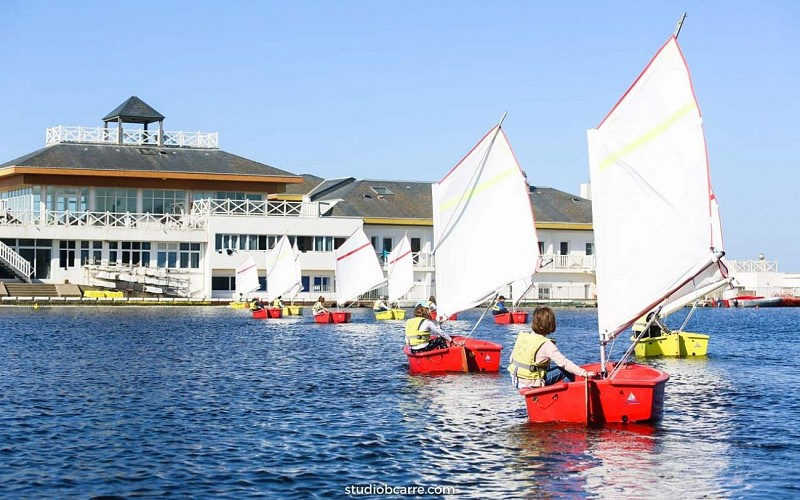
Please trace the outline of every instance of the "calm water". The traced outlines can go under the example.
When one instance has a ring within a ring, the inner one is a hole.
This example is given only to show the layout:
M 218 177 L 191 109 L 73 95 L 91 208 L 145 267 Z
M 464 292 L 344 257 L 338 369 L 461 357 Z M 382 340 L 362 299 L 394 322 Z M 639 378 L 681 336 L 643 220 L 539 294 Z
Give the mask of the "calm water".
M 452 487 L 464 497 L 714 498 L 800 495 L 797 469 L 800 446 L 800 383 L 798 379 L 800 308 L 699 310 L 690 323 L 690 330 L 712 334 L 708 359 L 651 361 L 669 372 L 664 420 L 658 425 L 588 429 L 578 426 L 527 424 L 523 400 L 511 386 L 504 364 L 520 326 L 483 323 L 474 336 L 502 343 L 504 363 L 498 375 L 408 376 L 402 348 L 402 322 L 375 323 L 370 311 L 357 311 L 350 325 L 314 325 L 309 318 L 256 321 L 246 312 L 220 308 L 3 308 L 0 314 L 0 495 L 4 498 L 90 498 L 96 496 L 206 498 L 278 497 L 282 498 L 343 497 L 355 486 Z M 559 347 L 575 362 L 597 361 L 596 310 L 557 310 Z M 479 314 L 471 310 L 450 324 L 450 332 L 468 331 Z M 620 341 L 612 356 L 616 360 L 626 342 Z

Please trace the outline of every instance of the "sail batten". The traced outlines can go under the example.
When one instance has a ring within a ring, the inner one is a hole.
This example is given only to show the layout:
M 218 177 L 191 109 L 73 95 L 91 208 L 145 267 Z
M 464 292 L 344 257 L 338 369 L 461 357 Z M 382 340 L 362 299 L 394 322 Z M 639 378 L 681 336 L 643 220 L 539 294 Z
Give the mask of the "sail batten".
M 515 281 L 528 278 L 536 271 L 539 253 L 529 188 L 501 126 L 495 126 L 446 177 L 432 186 L 433 204 L 437 309 L 443 317 L 474 307 L 494 295 L 496 290 Z

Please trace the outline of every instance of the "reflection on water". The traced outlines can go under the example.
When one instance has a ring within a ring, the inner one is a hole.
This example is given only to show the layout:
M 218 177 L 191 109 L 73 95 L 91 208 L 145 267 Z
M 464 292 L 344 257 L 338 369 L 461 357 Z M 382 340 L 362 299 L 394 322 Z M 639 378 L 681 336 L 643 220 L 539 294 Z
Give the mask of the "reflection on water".
M 343 496 L 347 485 L 455 486 L 459 493 L 477 498 L 536 497 L 665 498 L 743 496 L 754 490 L 764 494 L 790 496 L 800 436 L 795 423 L 800 414 L 798 378 L 779 368 L 799 354 L 796 340 L 800 310 L 699 310 L 688 328 L 712 335 L 709 356 L 701 359 L 645 361 L 670 373 L 663 421 L 655 426 L 623 425 L 599 428 L 527 423 L 524 402 L 511 385 L 505 367 L 516 335 L 525 325 L 496 325 L 486 317 L 473 336 L 504 345 L 500 374 L 409 376 L 403 351 L 403 321 L 376 322 L 369 310 L 355 311 L 351 324 L 319 325 L 308 317 L 253 321 L 248 312 L 219 308 L 2 308 L 0 318 L 0 492 L 5 497 L 88 497 L 100 495 L 238 498 L 259 495 L 295 498 Z M 576 362 L 597 361 L 595 310 L 557 310 L 559 349 Z M 480 312 L 471 310 L 445 326 L 452 334 L 468 334 Z

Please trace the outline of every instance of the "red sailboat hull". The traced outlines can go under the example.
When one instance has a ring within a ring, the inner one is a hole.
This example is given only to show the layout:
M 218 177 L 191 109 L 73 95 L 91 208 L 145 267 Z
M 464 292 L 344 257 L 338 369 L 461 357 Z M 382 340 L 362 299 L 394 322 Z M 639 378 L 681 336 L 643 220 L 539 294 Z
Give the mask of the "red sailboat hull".
M 314 321 L 317 323 L 347 323 L 351 322 L 351 312 L 339 312 L 331 312 L 319 314 L 314 316 Z
M 527 323 L 528 319 L 528 313 L 524 311 L 515 311 L 506 313 L 494 315 L 494 320 L 496 324 L 518 324 Z
M 612 380 L 586 380 L 578 376 L 573 383 L 558 383 L 547 387 L 521 389 L 520 393 L 525 399 L 529 421 L 539 423 L 550 422 L 597 423 L 621 423 L 650 422 L 659 420 L 663 414 L 664 390 L 669 374 L 645 365 L 631 363 L 625 365 Z M 600 370 L 600 363 L 583 366 L 586 370 L 596 372 Z
M 458 372 L 499 372 L 501 345 L 491 342 L 482 340 L 456 336 L 452 338 L 455 343 L 464 345 L 455 345 L 445 349 L 439 349 L 418 353 L 413 353 L 408 345 L 403 349 L 409 361 L 409 371 L 413 374 L 428 374 Z
M 430 313 L 432 321 L 437 319 L 437 313 L 436 311 L 432 311 Z M 448 317 L 448 320 L 457 320 L 457 314 L 453 314 Z
M 267 309 L 260 309 L 252 311 L 252 315 L 253 319 L 282 318 L 282 310 L 278 308 L 269 308 Z
M 265 319 L 269 316 L 266 309 L 257 309 L 259 310 L 252 311 L 252 318 L 255 319 Z

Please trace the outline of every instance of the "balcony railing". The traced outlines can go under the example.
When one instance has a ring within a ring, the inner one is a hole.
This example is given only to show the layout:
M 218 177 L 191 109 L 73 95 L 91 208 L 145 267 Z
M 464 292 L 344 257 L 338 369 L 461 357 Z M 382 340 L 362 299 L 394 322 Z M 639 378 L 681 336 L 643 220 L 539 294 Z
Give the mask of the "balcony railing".
M 560 255 L 546 254 L 542 256 L 542 271 L 560 270 L 583 271 L 593 271 L 595 268 L 595 263 L 594 256 L 590 255 Z
M 61 143 L 110 144 L 118 144 L 119 129 L 115 128 L 70 126 L 59 126 L 46 129 L 46 146 Z M 211 149 L 217 149 L 219 145 L 219 132 L 203 132 L 163 131 L 163 147 L 181 147 Z M 155 130 L 133 129 L 128 130 L 123 128 L 121 145 L 159 146 L 159 131 Z
M 778 261 L 754 260 L 730 260 L 726 261 L 729 271 L 734 273 L 739 272 L 778 272 Z
M 256 200 L 205 199 L 193 201 L 191 211 L 192 215 L 254 216 L 297 217 L 318 217 L 320 213 L 319 204 L 315 202 L 303 202 L 266 200 L 262 201 Z
M 207 219 L 193 214 L 166 214 L 132 213 L 53 211 L 37 212 L 27 211 L 7 211 L 0 218 L 0 226 L 26 225 L 47 226 L 117 227 L 124 228 L 157 229 L 180 231 L 192 231 L 205 230 Z

